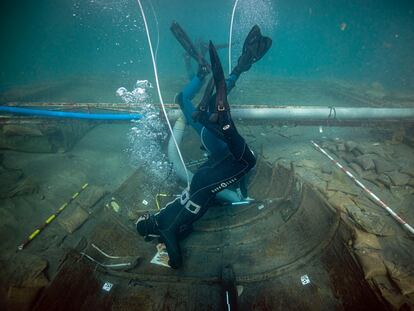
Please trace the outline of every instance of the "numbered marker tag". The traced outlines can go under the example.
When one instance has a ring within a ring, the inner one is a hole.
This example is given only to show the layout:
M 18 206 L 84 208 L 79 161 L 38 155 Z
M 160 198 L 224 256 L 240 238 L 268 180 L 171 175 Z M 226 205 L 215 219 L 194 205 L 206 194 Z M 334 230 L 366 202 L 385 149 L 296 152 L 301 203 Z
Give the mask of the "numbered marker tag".
M 105 282 L 102 288 L 103 290 L 108 292 L 112 289 L 113 285 L 113 284 L 109 282 Z
M 310 284 L 311 280 L 310 282 L 310 279 L 308 275 L 304 275 L 302 276 L 301 277 L 301 283 L 304 285 Z

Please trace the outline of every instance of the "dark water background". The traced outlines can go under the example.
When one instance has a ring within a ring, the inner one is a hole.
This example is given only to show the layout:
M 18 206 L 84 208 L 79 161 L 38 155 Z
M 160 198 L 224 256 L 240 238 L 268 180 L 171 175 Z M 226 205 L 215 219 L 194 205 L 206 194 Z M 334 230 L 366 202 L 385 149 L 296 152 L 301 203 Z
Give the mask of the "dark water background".
M 266 1 L 240 0 L 235 19 L 234 40 L 240 43 L 254 22 L 262 26 L 263 32 L 273 38 L 274 44 L 265 61 L 258 63 L 254 72 L 277 78 L 283 77 L 326 79 L 337 79 L 368 83 L 379 82 L 387 88 L 406 91 L 414 89 L 414 1 L 368 0 L 362 1 L 332 0 L 290 0 Z M 148 79 L 154 81 L 146 37 L 137 1 L 131 0 L 36 0 L 3 0 L 1 6 L 0 91 L 18 85 L 65 79 L 81 79 L 88 77 L 112 81 L 114 90 L 121 85 L 132 85 L 136 79 Z M 181 48 L 170 34 L 169 27 L 172 20 L 178 20 L 193 38 L 211 39 L 217 43 L 227 42 L 232 7 L 235 2 L 228 0 L 195 1 L 183 0 L 151 0 L 160 26 L 160 45 L 158 57 L 159 76 L 171 78 L 185 74 Z M 143 1 L 155 45 L 156 33 L 154 18 L 147 0 Z M 222 53 L 223 65 L 227 67 L 227 50 Z M 240 45 L 233 47 L 233 58 L 237 57 Z

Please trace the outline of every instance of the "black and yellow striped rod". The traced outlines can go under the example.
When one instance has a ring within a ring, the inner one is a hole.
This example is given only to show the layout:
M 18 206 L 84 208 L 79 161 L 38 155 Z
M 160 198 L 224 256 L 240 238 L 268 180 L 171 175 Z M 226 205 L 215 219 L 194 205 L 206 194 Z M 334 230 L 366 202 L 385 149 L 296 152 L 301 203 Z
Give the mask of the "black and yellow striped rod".
M 88 183 L 87 183 L 82 186 L 82 187 L 78 192 L 74 193 L 70 199 L 59 208 L 56 212 L 46 219 L 46 221 L 40 226 L 31 234 L 29 236 L 22 244 L 18 246 L 18 250 L 22 250 L 42 231 L 63 211 L 73 200 L 77 198 L 82 191 L 88 187 Z

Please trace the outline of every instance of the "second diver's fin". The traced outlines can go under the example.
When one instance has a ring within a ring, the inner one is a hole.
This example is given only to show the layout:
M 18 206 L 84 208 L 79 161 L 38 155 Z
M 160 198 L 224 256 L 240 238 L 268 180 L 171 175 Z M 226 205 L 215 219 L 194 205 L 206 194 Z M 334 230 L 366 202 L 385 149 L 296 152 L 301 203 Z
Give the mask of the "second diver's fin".
M 197 49 L 189 37 L 180 25 L 174 20 L 170 28 L 174 36 L 184 49 L 199 65 L 199 69 L 202 73 L 203 77 L 210 72 L 210 66 L 199 51 Z
M 240 75 L 241 73 L 246 71 L 251 68 L 252 64 L 260 60 L 267 52 L 270 48 L 272 44 L 272 39 L 268 37 L 263 36 L 260 29 L 258 25 L 252 26 L 252 28 L 246 38 L 243 46 L 242 55 L 239 57 L 237 66 L 233 69 L 232 74 Z

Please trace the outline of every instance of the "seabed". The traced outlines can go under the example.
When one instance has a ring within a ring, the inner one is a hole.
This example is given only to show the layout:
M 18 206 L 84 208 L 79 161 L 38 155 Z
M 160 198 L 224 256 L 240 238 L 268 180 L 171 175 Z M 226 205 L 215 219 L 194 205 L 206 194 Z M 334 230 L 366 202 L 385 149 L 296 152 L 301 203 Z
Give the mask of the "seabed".
M 157 243 L 144 241 L 135 231 L 134 222 L 142 212 L 157 210 L 156 198 L 162 207 L 172 197 L 156 196 L 160 193 L 171 195 L 180 193 L 181 183 L 152 183 L 145 167 L 132 168 L 124 151 L 128 146 L 126 135 L 131 126 L 127 124 L 93 124 L 76 121 L 44 121 L 12 123 L 17 119 L 10 118 L 1 126 L 2 140 L 1 163 L 0 231 L 1 237 L 0 308 L 11 310 L 225 310 L 223 290 L 227 283 L 222 270 L 230 266 L 234 273 L 233 283 L 237 291 L 238 310 L 410 310 L 414 308 L 414 241 L 412 235 L 406 231 L 349 178 L 311 145 L 310 140 L 314 140 L 345 166 L 364 184 L 410 224 L 414 224 L 413 198 L 414 188 L 413 124 L 379 126 L 339 127 L 323 124 L 316 126 L 275 125 L 270 122 L 257 123 L 237 120 L 238 127 L 259 158 L 257 169 L 249 184 L 249 195 L 256 200 L 247 206 L 212 206 L 207 213 L 195 226 L 195 232 L 181 243 L 185 265 L 177 271 L 150 262 L 157 252 Z M 275 104 L 301 104 L 299 89 L 311 104 L 325 105 L 329 101 L 335 105 L 406 106 L 413 103 L 412 96 L 404 94 L 381 94 L 377 87 L 367 89 L 343 84 L 327 91 L 326 83 L 293 81 L 273 81 L 271 89 L 277 89 L 280 95 Z M 17 250 L 18 245 L 63 204 L 76 194 L 85 183 L 89 184 L 65 209 L 62 213 L 21 251 Z M 203 158 L 196 135 L 187 129 L 182 150 L 186 162 Z M 238 91 L 231 99 L 234 104 L 264 104 L 242 94 Z M 102 267 L 118 261 L 131 264 L 126 268 Z M 285 103 L 284 98 L 295 89 L 297 98 Z M 92 244 L 107 255 L 119 257 L 110 260 L 96 249 Z

